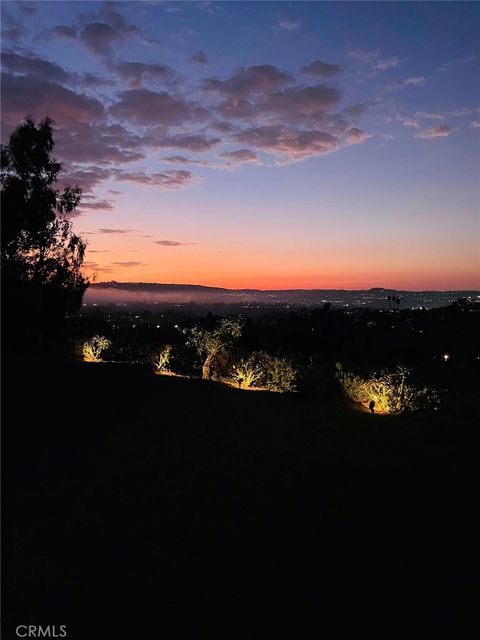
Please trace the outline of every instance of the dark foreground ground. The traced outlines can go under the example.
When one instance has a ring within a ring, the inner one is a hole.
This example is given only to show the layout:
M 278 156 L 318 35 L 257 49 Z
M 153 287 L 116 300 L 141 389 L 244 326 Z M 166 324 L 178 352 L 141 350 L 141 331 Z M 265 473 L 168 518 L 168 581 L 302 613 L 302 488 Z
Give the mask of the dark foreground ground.
M 212 383 L 154 376 L 149 370 L 123 365 L 35 364 L 7 364 L 4 371 L 4 638 L 14 638 L 16 624 L 67 625 L 68 638 L 267 638 L 368 637 L 373 626 L 386 638 L 425 638 L 433 630 L 437 637 L 469 637 L 460 632 L 475 601 L 478 489 L 478 427 L 473 416 L 459 412 L 406 418 L 377 417 L 295 396 L 241 392 Z

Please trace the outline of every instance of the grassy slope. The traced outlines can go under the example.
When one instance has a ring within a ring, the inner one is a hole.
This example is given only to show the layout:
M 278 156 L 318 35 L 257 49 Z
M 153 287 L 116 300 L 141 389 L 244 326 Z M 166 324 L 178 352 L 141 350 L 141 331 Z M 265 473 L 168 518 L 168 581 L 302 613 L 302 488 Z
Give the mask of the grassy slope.
M 299 637 L 299 627 L 308 621 L 321 629 L 326 615 L 338 610 L 337 626 L 351 620 L 358 632 L 380 610 L 389 611 L 386 638 L 405 624 L 415 613 L 419 632 L 435 623 L 443 627 L 455 621 L 454 606 L 467 604 L 470 587 L 466 568 L 474 535 L 472 509 L 475 499 L 476 426 L 470 416 L 442 415 L 403 418 L 377 417 L 295 396 L 243 392 L 211 383 L 157 376 L 140 368 L 118 365 L 70 364 L 7 368 L 4 391 L 6 472 L 7 637 L 16 623 L 69 624 L 69 638 L 145 637 L 140 632 L 159 631 L 151 637 L 182 637 L 197 637 L 197 633 L 183 636 L 179 629 L 192 621 L 198 633 L 204 623 L 218 622 L 220 610 L 227 611 L 230 625 L 221 635 L 228 638 L 242 620 L 252 621 L 257 613 L 256 633 L 242 637 L 269 637 L 274 624 L 294 625 L 289 637 Z M 132 620 L 134 632 L 121 636 Z

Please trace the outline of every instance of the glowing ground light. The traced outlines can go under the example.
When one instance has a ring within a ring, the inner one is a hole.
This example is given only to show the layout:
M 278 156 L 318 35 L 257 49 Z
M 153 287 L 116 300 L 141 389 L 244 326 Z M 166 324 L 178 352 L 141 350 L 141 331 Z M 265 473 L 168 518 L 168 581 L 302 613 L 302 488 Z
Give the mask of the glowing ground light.
M 444 362 L 448 362 L 449 358 L 450 360 L 450 355 L 448 354 L 443 354 L 441 357 L 441 358 Z

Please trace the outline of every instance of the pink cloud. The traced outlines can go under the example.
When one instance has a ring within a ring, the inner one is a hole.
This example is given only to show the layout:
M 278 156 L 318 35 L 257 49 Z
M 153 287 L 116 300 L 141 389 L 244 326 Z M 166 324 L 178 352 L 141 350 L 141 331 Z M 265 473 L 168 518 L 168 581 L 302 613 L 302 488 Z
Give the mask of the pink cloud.
M 171 164 L 183 164 L 198 165 L 207 167 L 211 167 L 214 165 L 210 161 L 204 160 L 193 159 L 188 157 L 179 155 L 173 156 L 167 156 L 162 158 L 162 161 Z
M 207 151 L 219 144 L 222 140 L 219 138 L 210 138 L 202 134 L 178 134 L 176 135 L 154 138 L 151 143 L 154 146 L 164 148 L 174 148 L 185 149 L 196 152 L 202 152 Z
M 276 90 L 286 84 L 294 82 L 294 78 L 290 74 L 280 71 L 278 68 L 271 65 L 257 65 L 241 68 L 228 78 L 222 81 L 217 78 L 207 78 L 204 83 L 204 88 L 209 91 L 214 91 L 239 97 L 260 93 L 264 93 Z
M 160 190 L 175 190 L 180 189 L 188 185 L 191 181 L 193 177 L 191 172 L 184 170 L 169 171 L 153 173 L 147 173 L 143 171 L 128 172 L 124 171 L 115 172 L 114 178 L 116 181 L 129 182 L 157 188 Z
M 325 154 L 337 150 L 340 145 L 338 139 L 329 133 L 313 130 L 308 131 L 292 129 L 285 129 L 279 126 L 266 126 L 248 129 L 234 136 L 238 141 L 277 155 L 285 156 L 287 160 L 298 161 L 312 156 Z
M 346 131 L 345 138 L 345 142 L 349 145 L 362 144 L 366 140 L 372 137 L 371 134 L 366 133 L 358 128 L 356 127 L 351 127 Z
M 256 153 L 248 149 L 240 149 L 229 152 L 224 152 L 218 155 L 219 158 L 228 160 L 234 163 L 258 163 L 259 159 Z
M 426 139 L 430 139 L 444 137 L 448 137 L 452 130 L 446 125 L 441 124 L 432 128 L 421 131 L 415 137 Z
M 15 126 L 29 113 L 35 118 L 39 119 L 43 118 L 48 114 L 59 126 L 70 126 L 74 123 L 98 123 L 104 118 L 105 114 L 104 106 L 100 101 L 64 87 L 56 83 L 30 76 L 18 76 L 7 73 L 2 75 L 2 90 L 3 98 L 2 113 L 3 121 L 9 125 Z
M 60 175 L 58 185 L 62 188 L 68 184 L 79 186 L 83 194 L 89 194 L 100 184 L 112 176 L 112 169 L 94 166 L 84 167 L 66 164 L 62 167 L 62 171 Z
M 174 96 L 164 91 L 157 92 L 142 88 L 120 92 L 120 100 L 111 107 L 110 113 L 116 117 L 142 125 L 155 125 L 170 126 L 182 124 L 183 122 L 204 119 L 207 115 L 207 111 L 196 103 L 185 101 L 181 96 Z
M 262 112 L 268 112 L 280 115 L 286 120 L 298 122 L 306 119 L 313 120 L 322 120 L 327 112 L 335 108 L 340 100 L 341 92 L 339 89 L 325 85 L 318 85 L 309 87 L 297 87 L 286 89 L 282 91 L 267 95 L 264 100 L 257 104 L 257 109 Z
M 156 240 L 158 241 L 153 241 L 157 244 L 164 247 L 171 247 L 184 246 L 196 244 L 198 243 L 186 242 L 182 242 L 170 240 Z
M 100 126 L 102 125 L 92 126 L 85 124 L 56 130 L 56 143 L 55 152 L 58 158 L 62 161 L 66 160 L 71 162 L 80 163 L 100 162 L 110 164 L 122 164 L 137 161 L 145 158 L 145 154 L 140 151 L 141 139 L 128 131 L 120 125 Z

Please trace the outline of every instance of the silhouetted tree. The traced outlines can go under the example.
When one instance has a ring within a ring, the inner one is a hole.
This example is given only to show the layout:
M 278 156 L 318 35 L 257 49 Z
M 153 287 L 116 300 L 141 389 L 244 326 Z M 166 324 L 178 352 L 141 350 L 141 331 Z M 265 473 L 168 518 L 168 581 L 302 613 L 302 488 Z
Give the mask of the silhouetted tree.
M 61 194 L 54 186 L 62 166 L 50 157 L 54 146 L 52 122 L 48 117 L 37 124 L 28 116 L 12 133 L 8 143 L 1 146 L 1 164 L 2 246 L 1 251 L 4 316 L 4 330 L 8 343 L 20 344 L 22 349 L 31 349 L 34 345 L 39 346 L 45 339 L 58 336 L 61 332 L 66 315 L 77 311 L 88 283 L 80 270 L 84 258 L 85 242 L 72 232 L 72 223 L 63 216 L 72 213 L 79 203 L 81 192 L 78 187 L 66 187 Z

